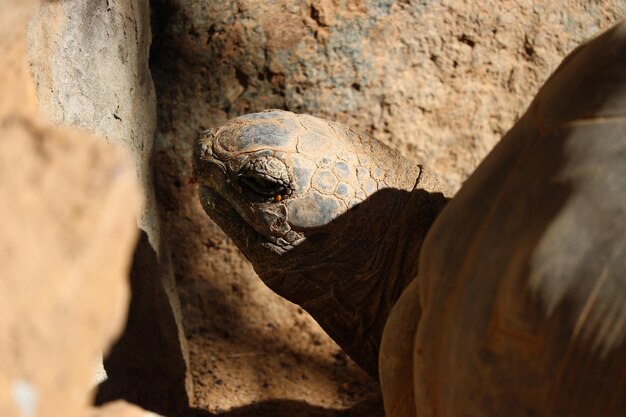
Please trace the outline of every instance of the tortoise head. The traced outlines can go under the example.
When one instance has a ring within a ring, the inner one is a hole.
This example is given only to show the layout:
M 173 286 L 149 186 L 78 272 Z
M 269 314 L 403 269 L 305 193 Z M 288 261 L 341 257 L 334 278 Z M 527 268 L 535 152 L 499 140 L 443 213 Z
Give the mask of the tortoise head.
M 233 240 L 251 262 L 261 279 L 277 293 L 305 308 L 348 353 L 363 365 L 354 349 L 347 348 L 346 343 L 361 343 L 363 338 L 372 337 L 369 370 L 376 367 L 377 345 L 388 309 L 410 277 L 403 277 L 398 285 L 388 281 L 400 275 L 412 275 L 417 264 L 417 253 L 404 253 L 415 266 L 408 273 L 397 265 L 394 247 L 419 247 L 425 233 L 414 218 L 424 213 L 411 209 L 410 217 L 399 214 L 410 200 L 421 173 L 420 167 L 364 133 L 354 131 L 343 125 L 310 116 L 274 110 L 233 118 L 222 126 L 203 132 L 197 142 L 194 157 L 195 173 L 199 181 L 201 202 L 206 212 Z M 417 230 L 421 236 L 417 239 L 402 234 Z M 429 226 L 435 215 L 422 218 Z M 360 329 L 358 337 L 345 328 Z M 384 308 L 379 307 L 385 298 L 389 299 Z M 378 319 L 381 323 L 375 326 L 371 323 Z M 386 298 L 385 291 L 394 293 Z
M 377 191 L 391 187 L 412 190 L 420 169 L 415 163 L 402 163 L 404 159 L 390 149 L 364 134 L 355 132 L 342 125 L 306 115 L 298 115 L 285 111 L 271 110 L 234 118 L 223 126 L 203 132 L 197 142 L 194 159 L 195 171 L 200 183 L 200 196 L 204 209 L 235 242 L 256 266 L 263 261 L 284 257 L 309 238 L 319 237 L 321 231 L 335 220 L 360 204 Z M 399 170 L 411 171 L 407 177 L 398 175 Z M 370 228 L 368 239 L 376 231 Z

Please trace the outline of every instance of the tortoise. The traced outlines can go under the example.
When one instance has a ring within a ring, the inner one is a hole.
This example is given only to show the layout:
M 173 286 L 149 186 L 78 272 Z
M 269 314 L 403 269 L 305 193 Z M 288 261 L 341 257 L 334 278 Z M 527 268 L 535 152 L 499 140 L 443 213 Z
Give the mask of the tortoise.
M 353 360 L 381 383 L 386 416 L 626 416 L 626 21 L 571 52 L 542 87 L 524 115 L 486 157 L 453 197 L 425 166 L 409 160 L 368 135 L 341 124 L 302 114 L 272 110 L 237 117 L 200 135 L 194 153 L 194 168 L 200 184 L 200 200 L 206 212 L 233 240 L 251 262 L 258 275 L 273 291 L 306 309 Z

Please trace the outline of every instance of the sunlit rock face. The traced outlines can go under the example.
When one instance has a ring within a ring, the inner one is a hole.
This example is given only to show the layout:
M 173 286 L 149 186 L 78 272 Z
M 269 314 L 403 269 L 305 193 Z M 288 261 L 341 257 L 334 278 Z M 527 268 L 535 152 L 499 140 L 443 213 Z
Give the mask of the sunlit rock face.
M 123 328 L 129 295 L 127 277 L 137 234 L 136 219 L 140 202 L 140 194 L 133 166 L 120 151 L 87 133 L 48 126 L 38 112 L 35 87 L 29 73 L 26 49 L 26 24 L 34 8 L 32 2 L 10 1 L 0 3 L 0 184 L 2 195 L 0 202 L 0 291 L 0 413 L 4 416 L 84 416 L 91 401 L 93 364 Z

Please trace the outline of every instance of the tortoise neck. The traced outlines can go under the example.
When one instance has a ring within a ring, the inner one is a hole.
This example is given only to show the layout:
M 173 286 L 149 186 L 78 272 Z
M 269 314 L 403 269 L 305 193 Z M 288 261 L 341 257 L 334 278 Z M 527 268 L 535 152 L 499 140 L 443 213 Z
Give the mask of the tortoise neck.
M 265 273 L 258 271 L 265 283 L 276 292 L 307 310 L 321 326 L 348 354 L 351 358 L 371 375 L 377 378 L 378 370 L 378 354 L 384 326 L 391 309 L 405 288 L 417 275 L 419 254 L 426 233 L 448 199 L 432 176 L 417 168 L 413 177 L 407 177 L 407 184 L 397 184 L 398 188 L 379 191 L 351 213 L 348 218 L 323 231 L 320 235 L 311 237 L 313 250 L 300 249 L 304 252 L 292 260 L 285 260 L 281 267 L 269 270 Z
M 360 309 L 360 320 L 367 333 L 367 338 L 376 350 L 376 365 L 384 327 L 392 308 L 404 290 L 418 276 L 419 257 L 426 234 L 449 199 L 449 195 L 434 177 L 422 170 L 413 190 L 401 201 L 396 202 L 391 222 L 373 257 L 373 262 L 362 273 L 370 278 L 364 281 L 370 286 L 367 291 L 368 297 L 363 297 L 363 303 Z

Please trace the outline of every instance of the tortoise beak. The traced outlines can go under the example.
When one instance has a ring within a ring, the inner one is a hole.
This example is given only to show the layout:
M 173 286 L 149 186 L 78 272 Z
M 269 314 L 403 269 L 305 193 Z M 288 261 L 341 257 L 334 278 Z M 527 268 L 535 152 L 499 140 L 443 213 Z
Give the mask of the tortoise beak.
M 246 205 L 236 203 L 242 198 L 236 191 L 227 167 L 227 161 L 223 160 L 215 149 L 216 145 L 216 129 L 203 132 L 196 142 L 193 158 L 194 172 L 199 184 L 199 195 L 203 208 L 216 224 L 232 238 L 240 248 L 244 249 L 259 241 L 259 236 L 246 220 L 249 216 L 237 209 Z

